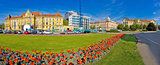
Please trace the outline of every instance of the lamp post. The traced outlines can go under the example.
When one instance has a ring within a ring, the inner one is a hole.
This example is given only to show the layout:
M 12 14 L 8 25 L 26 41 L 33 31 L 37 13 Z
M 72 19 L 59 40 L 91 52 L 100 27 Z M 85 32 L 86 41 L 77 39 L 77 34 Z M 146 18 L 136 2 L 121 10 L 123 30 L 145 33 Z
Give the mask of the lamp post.
M 159 31 L 158 28 L 158 21 L 156 25 L 157 25 L 157 31 L 156 29 L 157 33 Z
M 81 15 L 81 0 L 79 0 L 80 4 L 80 27 L 82 27 Z

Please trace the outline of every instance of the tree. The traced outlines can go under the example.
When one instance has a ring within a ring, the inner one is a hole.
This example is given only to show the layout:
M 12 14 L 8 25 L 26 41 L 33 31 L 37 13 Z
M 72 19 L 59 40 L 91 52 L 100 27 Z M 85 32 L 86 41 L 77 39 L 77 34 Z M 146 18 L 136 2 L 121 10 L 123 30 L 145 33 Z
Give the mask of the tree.
M 145 25 L 143 25 L 143 29 L 146 29 L 147 26 Z
M 93 29 L 93 26 L 90 26 L 90 29 Z
M 93 29 L 95 29 L 95 25 L 94 24 Z
M 90 29 L 95 29 L 95 24 L 94 26 L 90 26 Z
M 143 29 L 143 25 L 141 24 L 139 27 L 139 29 Z
M 69 23 L 68 20 L 64 19 L 63 21 L 63 25 L 66 26 L 68 26 Z
M 158 29 L 160 30 L 160 25 L 158 25 Z
M 3 24 L 0 24 L 0 28 L 3 29 L 5 28 L 4 22 Z
M 138 24 L 134 24 L 136 25 L 136 29 L 140 29 L 140 25 Z
M 129 30 L 129 26 L 127 25 L 125 25 L 124 30 L 127 31 Z
M 119 24 L 117 27 L 117 29 L 123 30 L 124 26 L 123 24 Z
M 134 24 L 130 26 L 130 28 L 133 32 L 134 31 L 137 29 L 136 24 Z
M 156 27 L 153 23 L 149 23 L 149 25 L 145 28 L 149 31 L 156 31 Z
M 138 19 L 136 18 L 135 17 L 134 21 L 137 25 L 138 22 Z
M 97 28 L 100 29 L 102 27 L 100 26 Z

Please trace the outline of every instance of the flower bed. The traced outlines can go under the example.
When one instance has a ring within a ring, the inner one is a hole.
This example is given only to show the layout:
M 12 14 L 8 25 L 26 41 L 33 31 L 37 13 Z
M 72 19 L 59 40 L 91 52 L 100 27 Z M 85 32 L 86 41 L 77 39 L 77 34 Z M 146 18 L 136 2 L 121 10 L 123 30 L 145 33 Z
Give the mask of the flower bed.
M 21 53 L 21 50 L 17 51 L 12 51 L 11 48 L 0 47 L 0 64 L 3 65 L 8 65 L 6 64 L 15 65 L 62 65 L 60 64 L 67 65 L 76 65 L 80 64 L 79 65 L 83 64 L 96 62 L 100 59 L 105 55 L 106 55 L 109 50 L 126 34 L 119 34 L 115 36 L 108 39 L 102 40 L 103 41 L 98 41 L 98 42 L 89 46 L 85 46 L 84 48 L 79 48 L 78 51 L 74 52 L 74 49 L 70 50 L 67 50 L 67 53 L 64 53 L 64 50 L 60 51 L 60 54 L 54 53 L 50 52 L 52 51 L 48 51 L 45 53 L 41 53 L 41 51 L 31 50 L 36 54 L 31 54 L 27 52 L 25 53 Z

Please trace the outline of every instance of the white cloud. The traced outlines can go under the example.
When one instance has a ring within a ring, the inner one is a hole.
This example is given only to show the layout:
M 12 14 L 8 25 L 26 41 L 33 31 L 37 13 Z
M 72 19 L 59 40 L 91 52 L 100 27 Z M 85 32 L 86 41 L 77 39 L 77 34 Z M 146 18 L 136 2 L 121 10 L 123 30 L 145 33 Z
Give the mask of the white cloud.
M 153 12 L 153 14 L 156 14 L 156 12 Z

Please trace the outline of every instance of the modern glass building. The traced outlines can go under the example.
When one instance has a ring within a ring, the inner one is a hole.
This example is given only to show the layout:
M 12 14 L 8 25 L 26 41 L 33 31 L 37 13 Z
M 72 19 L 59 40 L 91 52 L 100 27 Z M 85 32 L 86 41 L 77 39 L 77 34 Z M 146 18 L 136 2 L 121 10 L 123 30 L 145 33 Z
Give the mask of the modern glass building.
M 86 16 L 83 16 L 82 14 L 81 18 L 81 22 L 83 23 L 80 23 L 80 14 L 76 12 L 72 11 L 68 11 L 65 15 L 65 19 L 69 21 L 69 25 L 74 26 L 74 29 L 80 29 L 80 24 L 82 25 L 82 29 L 89 29 L 89 26 L 90 22 L 89 24 L 90 20 L 90 17 Z

